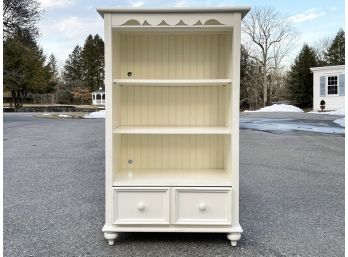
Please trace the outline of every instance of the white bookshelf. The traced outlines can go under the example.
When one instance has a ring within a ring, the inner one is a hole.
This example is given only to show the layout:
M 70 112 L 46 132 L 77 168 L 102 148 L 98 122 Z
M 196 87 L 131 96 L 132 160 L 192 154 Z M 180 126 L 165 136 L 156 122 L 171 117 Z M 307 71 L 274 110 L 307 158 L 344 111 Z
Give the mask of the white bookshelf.
M 106 138 L 106 166 L 105 187 L 106 197 L 104 234 L 109 244 L 113 244 L 119 232 L 125 231 L 132 232 L 206 232 L 227 233 L 232 245 L 236 245 L 241 236 L 242 230 L 239 224 L 239 70 L 240 48 L 240 22 L 249 9 L 248 7 L 236 8 L 192 9 L 102 9 L 98 12 L 104 17 L 105 31 Z

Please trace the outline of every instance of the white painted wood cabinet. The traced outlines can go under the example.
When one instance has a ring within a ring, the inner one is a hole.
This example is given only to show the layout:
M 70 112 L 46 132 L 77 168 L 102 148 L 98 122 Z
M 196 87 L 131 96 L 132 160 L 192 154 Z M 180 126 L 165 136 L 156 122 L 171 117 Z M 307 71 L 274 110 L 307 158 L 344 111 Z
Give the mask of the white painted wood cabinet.
M 119 232 L 206 232 L 227 233 L 232 245 L 235 246 L 240 238 L 242 231 L 239 221 L 239 117 L 240 29 L 241 19 L 248 13 L 249 7 L 199 9 L 186 8 L 174 9 L 97 9 L 104 19 L 105 33 L 106 148 L 105 205 L 106 221 L 102 231 L 111 246 Z

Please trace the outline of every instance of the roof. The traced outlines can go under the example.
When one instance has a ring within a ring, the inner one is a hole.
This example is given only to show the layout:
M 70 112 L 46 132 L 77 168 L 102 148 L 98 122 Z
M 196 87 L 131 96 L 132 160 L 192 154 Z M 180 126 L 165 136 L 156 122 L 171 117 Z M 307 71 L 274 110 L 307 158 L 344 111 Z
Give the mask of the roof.
M 315 67 L 311 67 L 310 69 L 312 72 L 319 71 L 336 70 L 338 70 L 345 69 L 345 65 L 336 65 L 334 66 L 329 66 Z
M 179 7 L 167 8 L 97 8 L 97 12 L 103 17 L 105 12 L 106 13 L 161 13 L 227 13 L 240 12 L 242 15 L 242 19 L 249 12 L 250 8 L 250 6 L 231 6 L 227 7 L 209 7 L 199 8 L 187 7 L 181 8 L 183 7 L 177 8 Z
M 96 90 L 91 93 L 97 93 L 101 92 L 104 93 L 105 91 L 106 90 L 100 88 Z

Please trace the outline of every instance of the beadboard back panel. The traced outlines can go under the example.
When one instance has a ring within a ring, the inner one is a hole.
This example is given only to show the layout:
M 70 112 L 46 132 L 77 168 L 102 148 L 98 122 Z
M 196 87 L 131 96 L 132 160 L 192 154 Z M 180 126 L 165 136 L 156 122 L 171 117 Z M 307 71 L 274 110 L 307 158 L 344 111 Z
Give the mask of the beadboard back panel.
M 211 86 L 207 87 L 203 86 L 187 87 L 154 87 L 132 86 L 121 86 L 121 125 L 125 125 L 172 126 L 225 126 L 226 122 L 226 106 L 229 101 L 228 94 L 230 86 Z
M 119 153 L 120 169 L 224 169 L 224 149 L 225 139 L 229 136 L 221 135 L 122 135 L 121 138 Z
M 231 34 L 227 32 L 183 33 L 136 33 L 121 33 L 115 37 L 115 49 L 122 49 L 114 58 L 118 56 L 119 65 L 116 66 L 113 72 L 115 78 L 125 79 L 129 78 L 134 79 L 220 79 L 227 78 L 230 69 L 228 60 L 229 56 L 230 48 L 228 43 L 231 39 Z M 131 77 L 127 74 L 131 72 Z

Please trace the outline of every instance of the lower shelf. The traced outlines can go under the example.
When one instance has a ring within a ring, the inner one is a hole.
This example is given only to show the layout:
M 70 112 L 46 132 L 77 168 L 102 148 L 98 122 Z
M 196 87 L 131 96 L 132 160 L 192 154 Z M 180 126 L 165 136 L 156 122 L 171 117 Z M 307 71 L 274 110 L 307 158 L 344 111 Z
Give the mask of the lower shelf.
M 129 169 L 127 170 L 120 170 L 116 172 L 114 177 L 113 186 L 231 186 L 232 182 L 231 178 L 228 172 L 224 169 L 154 169 Z
M 163 126 L 164 127 L 158 126 L 120 126 L 115 128 L 113 132 L 115 134 L 191 134 L 195 135 L 200 134 L 230 134 L 230 129 L 222 126 L 218 127 L 208 126 L 203 127 L 191 126 Z

